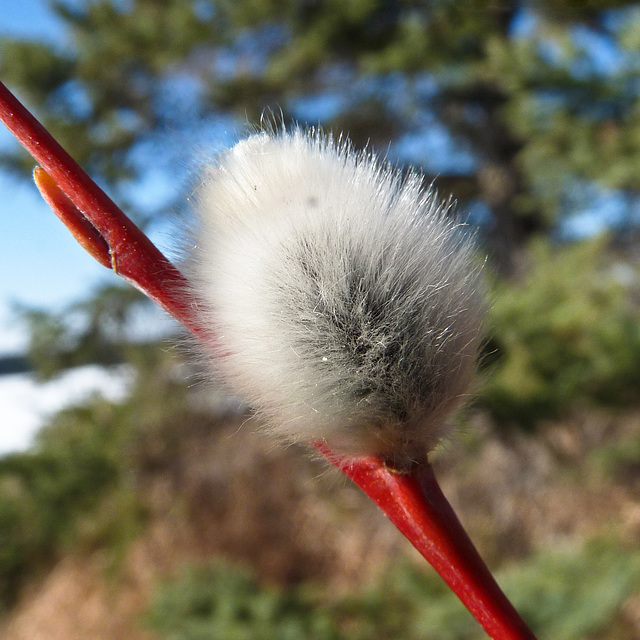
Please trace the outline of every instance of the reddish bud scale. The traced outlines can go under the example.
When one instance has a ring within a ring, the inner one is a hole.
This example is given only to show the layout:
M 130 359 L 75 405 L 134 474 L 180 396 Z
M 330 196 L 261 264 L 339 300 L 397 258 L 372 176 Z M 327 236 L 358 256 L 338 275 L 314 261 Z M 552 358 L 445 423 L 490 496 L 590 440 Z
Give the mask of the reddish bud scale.
M 58 186 L 54 179 L 40 167 L 36 167 L 33 173 L 34 181 L 44 199 L 52 210 L 86 251 L 104 267 L 112 268 L 109 246 L 99 232 L 84 216 Z

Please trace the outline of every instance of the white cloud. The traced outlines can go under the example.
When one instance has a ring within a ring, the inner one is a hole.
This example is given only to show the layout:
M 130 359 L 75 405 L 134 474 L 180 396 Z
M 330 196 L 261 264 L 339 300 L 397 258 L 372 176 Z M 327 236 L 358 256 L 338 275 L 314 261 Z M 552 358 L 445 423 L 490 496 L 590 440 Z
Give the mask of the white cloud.
M 30 374 L 17 374 L 0 377 L 0 447 L 0 454 L 24 449 L 30 445 L 35 434 L 47 417 L 66 406 L 80 401 L 95 392 L 99 392 L 108 399 L 117 400 L 124 397 L 132 381 L 133 371 L 125 365 L 107 370 L 97 366 L 81 367 L 70 371 L 55 380 L 42 384 L 36 383 Z

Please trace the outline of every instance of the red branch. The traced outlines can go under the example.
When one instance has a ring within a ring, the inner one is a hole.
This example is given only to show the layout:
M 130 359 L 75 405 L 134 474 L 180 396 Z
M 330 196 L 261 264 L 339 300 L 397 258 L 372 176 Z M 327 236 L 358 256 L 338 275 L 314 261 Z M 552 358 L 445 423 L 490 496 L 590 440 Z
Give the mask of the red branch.
M 108 263 L 114 271 L 139 289 L 200 338 L 210 340 L 205 331 L 198 323 L 191 298 L 187 293 L 188 283 L 182 275 L 165 257 L 146 236 L 103 191 L 20 102 L 0 82 L 0 119 L 52 179 L 48 180 L 41 174 L 37 173 L 36 182 L 43 190 L 43 196 L 65 224 L 69 223 L 74 237 L 79 240 L 90 225 L 96 229 L 87 234 L 95 238 L 96 234 L 104 240 L 109 254 Z M 104 251 L 103 256 L 99 261 L 104 264 Z M 86 243 L 78 240 L 86 247 Z
M 189 292 L 187 281 L 180 273 L 61 147 L 48 132 L 0 82 L 0 119 L 44 169 L 36 168 L 34 178 L 44 198 L 82 246 L 103 265 L 110 268 L 140 289 L 197 336 L 210 343 L 213 339 L 198 321 L 198 305 Z M 387 468 L 381 460 L 372 457 L 350 458 L 337 455 L 324 444 L 315 442 L 316 448 L 369 496 L 437 571 L 494 640 L 536 640 L 533 634 L 504 595 L 486 567 L 439 487 L 430 465 L 424 465 L 412 473 L 403 475 Z
M 422 465 L 412 472 L 404 474 L 388 469 L 380 459 L 373 457 L 353 458 L 338 456 L 321 442 L 313 445 L 330 461 L 366 493 L 441 576 L 492 638 L 499 640 L 536 640 L 534 635 L 501 590 L 481 558 L 442 491 L 429 464 Z

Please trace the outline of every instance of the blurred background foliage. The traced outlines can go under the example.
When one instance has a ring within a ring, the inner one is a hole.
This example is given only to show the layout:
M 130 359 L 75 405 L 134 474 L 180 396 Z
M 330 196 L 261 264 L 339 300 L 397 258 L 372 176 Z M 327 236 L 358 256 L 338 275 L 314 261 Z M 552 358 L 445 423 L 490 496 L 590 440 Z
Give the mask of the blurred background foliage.
M 551 246 L 548 241 L 537 239 L 529 245 L 525 274 L 515 282 L 496 278 L 492 288 L 493 301 L 488 320 L 489 339 L 485 348 L 486 384 L 478 399 L 480 405 L 487 408 L 496 420 L 533 427 L 538 419 L 559 416 L 578 404 L 587 405 L 627 406 L 637 404 L 640 399 L 640 324 L 636 301 L 639 293 L 636 270 L 615 256 L 608 237 L 602 237 L 594 241 L 570 244 L 560 250 Z
M 247 571 L 233 566 L 217 565 L 188 568 L 175 578 L 160 585 L 149 609 L 147 624 L 171 640 L 206 640 L 212 638 L 292 639 L 363 640 L 370 638 L 421 640 L 481 639 L 486 637 L 467 611 L 461 611 L 456 598 L 437 576 L 425 573 L 405 562 L 395 566 L 373 587 L 338 601 L 319 595 L 319 591 L 301 587 L 279 590 L 259 586 Z M 515 605 L 542 637 L 563 640 L 593 637 L 615 623 L 615 614 L 620 602 L 640 586 L 640 553 L 626 553 L 607 542 L 596 541 L 579 548 L 568 546 L 536 555 L 510 571 L 498 573 L 497 579 L 507 587 Z
M 621 0 L 487 1 L 472 0 L 56 0 L 49 3 L 68 31 L 65 45 L 5 38 L 0 41 L 0 77 L 25 100 L 57 138 L 144 226 L 185 214 L 190 170 L 266 116 L 341 131 L 395 163 L 416 165 L 442 194 L 452 193 L 476 234 L 491 299 L 477 400 L 464 415 L 457 447 L 445 447 L 435 460 L 446 491 L 517 605 L 542 637 L 568 639 L 640 638 L 640 292 L 637 249 L 640 218 L 640 4 Z M 141 340 L 130 327 L 147 303 L 129 287 L 107 287 L 59 315 L 23 308 L 31 334 L 30 359 L 41 380 L 82 364 L 126 364 L 136 373 L 129 395 L 121 404 L 97 398 L 52 417 L 31 450 L 0 459 L 0 601 L 7 612 L 6 638 L 21 637 L 12 614 L 21 607 L 35 617 L 38 597 L 45 603 L 53 570 L 71 556 L 85 568 L 98 564 L 98 580 L 137 593 L 130 608 L 104 605 L 104 625 L 94 637 L 111 638 L 126 620 L 126 637 L 186 639 L 243 638 L 477 638 L 479 632 L 441 585 L 351 488 L 325 480 L 321 466 L 296 449 L 279 452 L 251 432 L 242 411 L 199 382 L 198 365 L 170 345 L 176 336 Z M 16 147 L 0 156 L 2 166 L 26 178 L 33 162 Z M 185 187 L 138 198 L 140 188 L 159 178 Z

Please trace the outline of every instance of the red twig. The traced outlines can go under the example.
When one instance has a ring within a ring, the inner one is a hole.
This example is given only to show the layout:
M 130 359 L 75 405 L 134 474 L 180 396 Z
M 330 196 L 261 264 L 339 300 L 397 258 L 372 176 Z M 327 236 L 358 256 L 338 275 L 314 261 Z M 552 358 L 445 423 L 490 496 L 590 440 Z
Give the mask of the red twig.
M 109 267 L 140 289 L 192 332 L 210 343 L 213 338 L 199 325 L 197 304 L 187 293 L 187 282 L 180 273 L 60 146 L 47 131 L 0 82 L 0 118 L 43 168 L 34 170 L 34 178 L 44 198 L 85 249 L 104 266 Z M 315 443 L 316 448 L 369 496 L 439 573 L 494 640 L 536 640 L 533 634 L 504 595 L 483 562 L 439 487 L 430 465 L 424 465 L 411 474 L 402 475 L 387 468 L 381 460 L 372 457 L 350 458 L 337 455 L 322 443 Z
M 99 235 L 107 246 L 108 264 L 113 270 L 142 291 L 192 332 L 202 338 L 211 339 L 198 323 L 191 296 L 186 295 L 187 282 L 182 275 L 165 257 L 146 236 L 117 206 L 20 102 L 11 93 L 4 84 L 0 83 L 0 119 L 41 166 L 51 179 L 47 180 L 41 172 L 36 175 L 36 183 L 43 188 L 43 195 L 63 222 L 70 227 L 77 240 L 86 235 L 93 239 L 79 242 L 85 247 L 92 246 L 102 257 L 98 260 L 104 265 L 104 252 L 94 241 Z M 89 226 L 95 227 L 95 232 L 89 230 Z
M 429 464 L 422 465 L 413 472 L 404 474 L 388 469 L 380 459 L 373 457 L 351 458 L 337 455 L 322 443 L 314 443 L 317 449 L 371 498 L 398 529 L 436 570 L 492 638 L 499 640 L 536 640 L 534 635 L 501 590 L 481 558 L 442 491 Z

